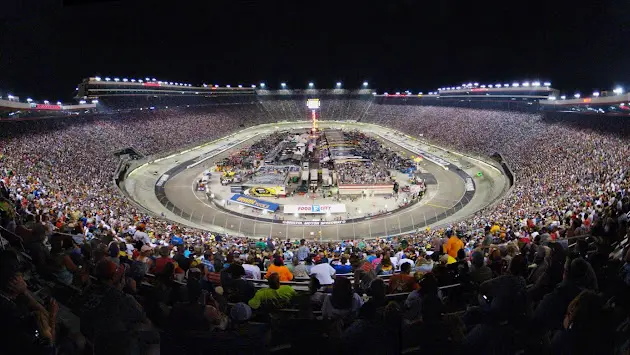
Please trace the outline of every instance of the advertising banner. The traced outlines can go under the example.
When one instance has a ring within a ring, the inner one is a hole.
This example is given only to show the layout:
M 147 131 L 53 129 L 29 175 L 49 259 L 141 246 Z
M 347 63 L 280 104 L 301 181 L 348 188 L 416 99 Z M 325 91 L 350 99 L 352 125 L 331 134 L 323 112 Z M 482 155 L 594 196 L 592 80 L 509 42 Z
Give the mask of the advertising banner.
M 240 194 L 236 194 L 231 197 L 230 201 L 239 204 L 258 209 L 272 211 L 270 212 L 275 212 L 279 207 L 279 205 L 274 203 L 254 198 Z
M 330 205 L 283 205 L 283 212 L 286 214 L 302 213 L 303 214 L 314 214 L 337 213 L 346 213 L 346 208 L 345 204 L 332 204 Z

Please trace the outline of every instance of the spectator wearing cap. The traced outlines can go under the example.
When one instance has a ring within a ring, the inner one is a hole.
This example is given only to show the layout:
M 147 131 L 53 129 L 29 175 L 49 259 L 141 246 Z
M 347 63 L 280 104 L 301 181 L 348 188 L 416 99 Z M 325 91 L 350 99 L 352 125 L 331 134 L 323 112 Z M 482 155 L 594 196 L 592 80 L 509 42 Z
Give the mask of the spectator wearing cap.
M 268 279 L 268 286 L 270 287 L 260 289 L 257 291 L 253 298 L 248 301 L 248 305 L 253 309 L 257 309 L 263 306 L 270 308 L 282 308 L 288 306 L 296 295 L 295 291 L 291 286 L 285 285 L 280 286 L 280 276 L 276 273 L 272 273 Z
M 265 278 L 269 279 L 270 276 L 275 273 L 279 276 L 281 282 L 291 281 L 293 278 L 293 274 L 289 270 L 284 264 L 282 259 L 279 257 L 274 257 L 273 264 L 269 265 Z

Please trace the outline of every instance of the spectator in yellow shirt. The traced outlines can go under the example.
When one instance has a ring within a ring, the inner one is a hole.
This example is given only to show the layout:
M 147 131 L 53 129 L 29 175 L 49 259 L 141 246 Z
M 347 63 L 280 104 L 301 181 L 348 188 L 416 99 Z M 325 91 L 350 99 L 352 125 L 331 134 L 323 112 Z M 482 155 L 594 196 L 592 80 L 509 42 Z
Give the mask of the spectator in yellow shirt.
M 457 256 L 457 254 L 458 250 L 463 248 L 465 244 L 461 241 L 460 237 L 455 235 L 451 235 L 444 246 L 444 247 L 443 251 L 453 258 L 454 260 Z
M 291 286 L 285 285 L 280 286 L 280 279 L 278 273 L 272 273 L 268 278 L 268 288 L 263 288 L 257 291 L 252 299 L 247 302 L 252 309 L 257 309 L 261 307 L 261 305 L 277 309 L 286 307 L 290 305 L 292 299 L 296 296 L 296 292 Z

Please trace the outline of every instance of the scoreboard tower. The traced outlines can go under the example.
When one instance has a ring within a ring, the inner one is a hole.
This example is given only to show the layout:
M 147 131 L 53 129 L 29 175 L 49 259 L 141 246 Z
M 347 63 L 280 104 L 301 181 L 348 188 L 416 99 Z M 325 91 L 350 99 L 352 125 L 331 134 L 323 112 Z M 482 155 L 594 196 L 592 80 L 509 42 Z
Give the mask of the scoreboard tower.
M 318 117 L 317 113 L 321 103 L 319 99 L 308 99 L 306 104 L 308 109 L 311 111 L 311 122 L 312 120 L 311 134 L 314 135 L 318 133 L 319 132 L 318 123 Z

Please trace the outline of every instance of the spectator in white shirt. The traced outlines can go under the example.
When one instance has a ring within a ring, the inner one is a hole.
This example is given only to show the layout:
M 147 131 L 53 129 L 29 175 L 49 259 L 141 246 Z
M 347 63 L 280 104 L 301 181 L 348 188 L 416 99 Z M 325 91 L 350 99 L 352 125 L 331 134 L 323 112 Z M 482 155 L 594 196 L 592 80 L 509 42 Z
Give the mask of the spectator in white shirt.
M 147 233 L 144 232 L 144 225 L 140 225 L 137 229 L 133 236 L 133 240 L 136 241 L 142 241 L 145 245 L 150 243 L 150 239 Z
M 319 256 L 315 258 L 316 265 L 311 268 L 310 273 L 311 276 L 316 276 L 322 286 L 326 285 L 330 285 L 334 283 L 334 277 L 336 272 L 334 268 L 327 263 L 322 262 L 321 258 Z
M 247 263 L 242 265 L 245 271 L 245 277 L 249 279 L 260 280 L 261 280 L 261 273 L 260 268 L 256 265 L 255 260 L 253 256 L 250 256 L 247 261 Z

